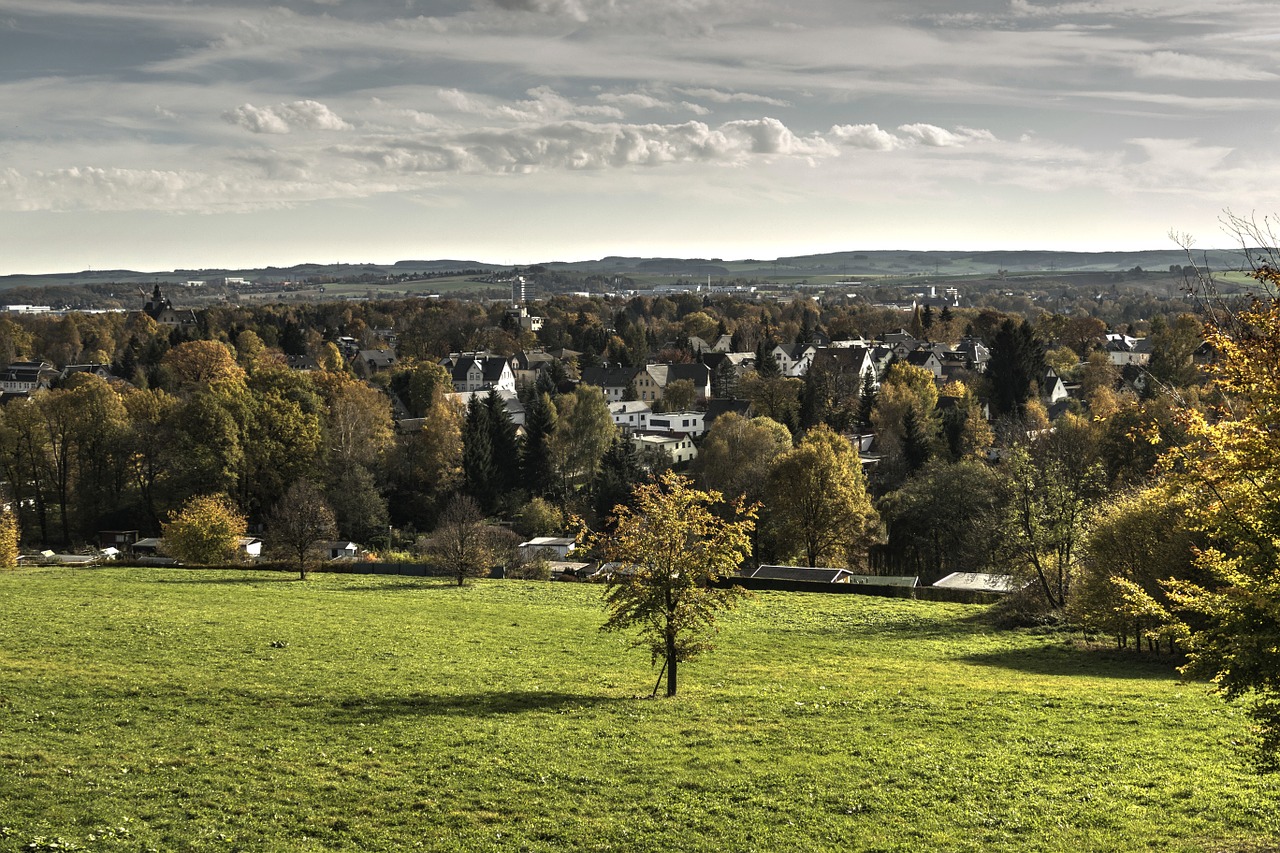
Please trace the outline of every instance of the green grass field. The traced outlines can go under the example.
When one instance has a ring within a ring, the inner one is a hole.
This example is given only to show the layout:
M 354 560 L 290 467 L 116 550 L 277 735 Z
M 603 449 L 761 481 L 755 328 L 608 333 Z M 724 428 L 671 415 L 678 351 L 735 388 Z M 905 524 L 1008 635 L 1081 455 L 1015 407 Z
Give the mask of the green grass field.
M 726 619 L 716 652 L 683 668 L 680 698 L 644 699 L 658 674 L 625 637 L 600 633 L 599 586 L 492 581 L 461 589 L 433 580 L 317 574 L 303 584 L 285 575 L 173 570 L 46 570 L 0 573 L 0 850 L 464 850 L 1259 851 L 1280 835 L 1277 779 L 1249 769 L 1243 714 L 1159 662 L 1081 647 L 1062 635 L 993 630 L 984 608 L 853 596 L 758 593 Z

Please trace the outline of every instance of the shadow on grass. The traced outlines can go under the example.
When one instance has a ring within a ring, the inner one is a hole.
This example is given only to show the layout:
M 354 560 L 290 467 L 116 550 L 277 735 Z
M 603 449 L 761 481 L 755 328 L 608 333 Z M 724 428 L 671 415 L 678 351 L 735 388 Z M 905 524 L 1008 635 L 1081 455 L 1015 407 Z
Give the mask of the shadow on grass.
M 581 709 L 618 701 L 610 697 L 549 691 L 510 691 L 506 692 L 455 694 L 420 694 L 408 696 L 384 696 L 350 700 L 339 704 L 339 711 L 364 720 L 397 716 L 453 716 L 482 717 L 522 713 L 535 711 Z
M 1014 649 L 963 656 L 960 660 L 977 665 L 1003 668 L 1031 674 L 1055 676 L 1078 676 L 1123 679 L 1174 680 L 1179 678 L 1176 667 L 1180 661 L 1170 657 L 1140 656 L 1132 652 L 1091 648 L 1044 647 L 1028 649 Z

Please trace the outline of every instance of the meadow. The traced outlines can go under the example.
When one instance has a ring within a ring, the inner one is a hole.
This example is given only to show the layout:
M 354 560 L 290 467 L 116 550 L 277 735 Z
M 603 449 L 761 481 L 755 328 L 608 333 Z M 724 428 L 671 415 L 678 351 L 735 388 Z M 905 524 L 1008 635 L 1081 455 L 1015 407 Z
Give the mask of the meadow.
M 0 850 L 430 850 L 1260 851 L 1280 835 L 1277 778 L 1255 773 L 1248 761 L 1245 715 L 1198 683 L 1181 682 L 1169 662 L 1082 645 L 1079 635 L 993 628 L 988 608 L 855 596 L 761 592 L 724 619 L 716 652 L 683 667 L 680 697 L 647 699 L 658 672 L 626 636 L 600 633 L 599 586 L 491 580 L 461 589 L 433 579 L 318 574 L 301 583 L 284 574 L 152 569 L 25 569 L 0 574 Z

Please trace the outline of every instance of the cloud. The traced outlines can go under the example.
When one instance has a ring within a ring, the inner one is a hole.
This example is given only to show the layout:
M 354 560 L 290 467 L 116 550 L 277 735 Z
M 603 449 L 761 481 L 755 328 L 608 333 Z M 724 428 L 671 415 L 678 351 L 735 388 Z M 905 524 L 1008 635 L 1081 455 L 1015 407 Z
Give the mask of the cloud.
M 287 104 L 282 104 L 271 107 L 259 108 L 247 103 L 223 113 L 224 120 L 256 133 L 285 134 L 297 129 L 304 130 L 331 131 L 350 130 L 351 126 L 323 104 L 313 100 L 302 100 Z
M 505 104 L 498 103 L 492 99 L 454 89 L 442 89 L 437 91 L 437 96 L 448 106 L 461 113 L 516 122 L 542 122 L 573 117 L 596 117 L 620 119 L 624 116 L 617 106 L 581 104 L 576 103 L 547 86 L 540 86 L 527 90 L 528 99 Z
M 903 140 L 889 132 L 882 129 L 876 124 L 842 125 L 832 126 L 830 133 L 837 143 L 846 146 L 881 151 L 888 151 L 902 146 Z
M 926 123 L 906 124 L 899 126 L 897 135 L 881 128 L 874 124 L 840 125 L 833 126 L 829 132 L 835 143 L 844 146 L 879 151 L 889 151 L 917 145 L 927 147 L 945 148 L 960 147 L 976 142 L 993 142 L 997 139 L 990 131 L 960 127 L 950 130 Z
M 568 121 L 515 129 L 487 129 L 422 135 L 417 137 L 340 146 L 334 152 L 381 170 L 405 173 L 525 173 L 555 169 L 577 171 L 699 163 L 718 165 L 741 165 L 756 157 L 810 158 L 836 156 L 837 149 L 820 136 L 800 137 L 774 118 L 728 122 L 716 128 L 699 121 L 670 124 L 633 124 Z
M 1139 77 L 1213 81 L 1250 81 L 1275 79 L 1277 75 L 1219 58 L 1204 58 L 1183 53 L 1165 50 L 1135 57 L 1131 61 L 1135 74 Z
M 921 123 L 902 125 L 897 129 L 908 138 L 928 147 L 959 147 L 975 141 L 992 141 L 996 138 L 988 131 L 960 127 L 952 132 L 934 125 Z
M 750 103 L 761 104 L 778 107 L 787 107 L 791 105 L 786 101 L 767 96 L 744 92 L 727 92 L 713 88 L 680 88 L 676 91 L 690 97 L 699 98 L 721 104 L 736 103 Z

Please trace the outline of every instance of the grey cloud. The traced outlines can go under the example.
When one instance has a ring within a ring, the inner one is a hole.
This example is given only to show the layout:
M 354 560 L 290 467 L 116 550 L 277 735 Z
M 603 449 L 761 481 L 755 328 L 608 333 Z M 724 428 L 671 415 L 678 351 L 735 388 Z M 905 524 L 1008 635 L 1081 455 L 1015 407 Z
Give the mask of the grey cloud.
M 715 129 L 698 120 L 677 124 L 596 124 L 572 121 L 522 129 L 479 130 L 336 148 L 337 153 L 395 172 L 523 173 L 547 169 L 590 170 L 696 162 L 732 165 L 743 163 L 753 156 L 813 157 L 834 155 L 837 150 L 821 137 L 799 137 L 775 119 L 768 118 L 727 123 Z

